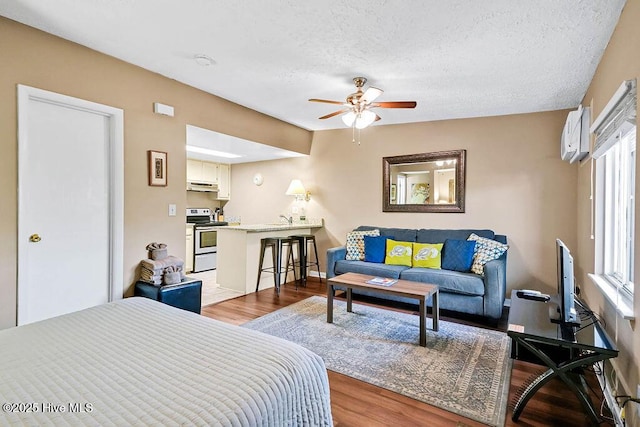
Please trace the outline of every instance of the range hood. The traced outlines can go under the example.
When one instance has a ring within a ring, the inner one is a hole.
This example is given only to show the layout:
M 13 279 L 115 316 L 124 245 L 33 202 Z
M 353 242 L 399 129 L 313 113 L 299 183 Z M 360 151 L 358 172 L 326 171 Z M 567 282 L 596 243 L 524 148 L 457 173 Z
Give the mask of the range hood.
M 193 182 L 187 182 L 187 191 L 206 192 L 218 192 L 219 188 L 217 183 L 199 182 L 191 181 Z

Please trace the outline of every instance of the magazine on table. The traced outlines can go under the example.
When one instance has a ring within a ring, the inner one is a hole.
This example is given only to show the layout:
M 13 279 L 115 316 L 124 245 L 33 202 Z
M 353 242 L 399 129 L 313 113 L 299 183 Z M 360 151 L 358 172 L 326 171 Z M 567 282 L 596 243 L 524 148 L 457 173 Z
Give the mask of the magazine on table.
M 397 280 L 395 279 L 380 277 L 375 277 L 365 282 L 368 284 L 383 286 L 387 287 L 397 283 Z

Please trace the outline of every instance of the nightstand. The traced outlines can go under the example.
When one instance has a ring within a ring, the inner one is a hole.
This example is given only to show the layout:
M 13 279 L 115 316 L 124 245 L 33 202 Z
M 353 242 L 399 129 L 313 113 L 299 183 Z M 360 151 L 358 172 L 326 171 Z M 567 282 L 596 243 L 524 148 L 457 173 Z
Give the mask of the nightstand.
M 200 315 L 201 309 L 201 301 L 202 281 L 186 277 L 180 284 L 158 286 L 142 281 L 136 282 L 135 286 L 134 295 L 150 298 L 169 305 L 196 313 Z

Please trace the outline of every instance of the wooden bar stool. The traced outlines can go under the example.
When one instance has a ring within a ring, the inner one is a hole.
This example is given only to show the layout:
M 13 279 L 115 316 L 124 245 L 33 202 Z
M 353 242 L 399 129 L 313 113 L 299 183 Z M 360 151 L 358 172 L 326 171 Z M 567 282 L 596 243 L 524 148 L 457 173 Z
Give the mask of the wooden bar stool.
M 284 271 L 285 279 L 289 271 L 293 271 L 297 287 L 297 277 L 294 264 L 289 268 L 289 262 L 294 262 L 293 253 L 291 249 L 293 244 L 297 244 L 298 241 L 289 237 L 272 237 L 261 239 L 260 259 L 259 264 L 256 288 L 256 292 L 258 291 L 262 272 L 268 272 L 273 274 L 276 293 L 279 296 L 281 281 L 281 275 Z M 273 266 L 263 268 L 263 264 L 265 253 L 267 248 L 271 248 Z M 287 245 L 287 261 L 286 268 L 282 271 L 282 261 L 283 247 Z
M 298 259 L 297 264 L 300 270 L 300 279 L 304 286 L 306 286 L 307 276 L 307 270 L 314 265 L 316 269 L 321 283 L 322 279 L 320 275 L 318 253 L 316 243 L 315 236 L 311 234 L 302 234 L 300 235 L 292 235 L 288 237 L 295 240 L 298 242 Z M 309 244 L 312 244 L 315 257 L 315 261 L 311 260 L 309 256 Z M 287 258 L 287 269 L 289 266 L 289 258 Z M 294 268 L 296 264 L 294 259 Z

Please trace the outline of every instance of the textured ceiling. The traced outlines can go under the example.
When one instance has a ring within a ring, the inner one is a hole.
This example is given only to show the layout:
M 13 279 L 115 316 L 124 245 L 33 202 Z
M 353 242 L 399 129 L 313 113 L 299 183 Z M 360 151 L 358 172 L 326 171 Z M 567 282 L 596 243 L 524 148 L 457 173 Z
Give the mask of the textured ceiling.
M 354 90 L 351 78 L 365 75 L 371 84 L 384 90 L 378 101 L 417 100 L 416 110 L 377 109 L 382 124 L 401 123 L 543 111 L 575 107 L 581 101 L 623 8 L 625 0 L 448 0 L 330 0 L 316 1 L 282 0 L 198 0 L 182 1 L 160 0 L 0 0 L 0 15 L 73 41 L 309 130 L 345 127 L 339 117 L 320 121 L 316 118 L 336 110 L 338 106 L 307 102 L 308 97 L 342 100 Z M 198 66 L 193 57 L 202 53 L 214 58 L 216 64 L 206 67 Z

